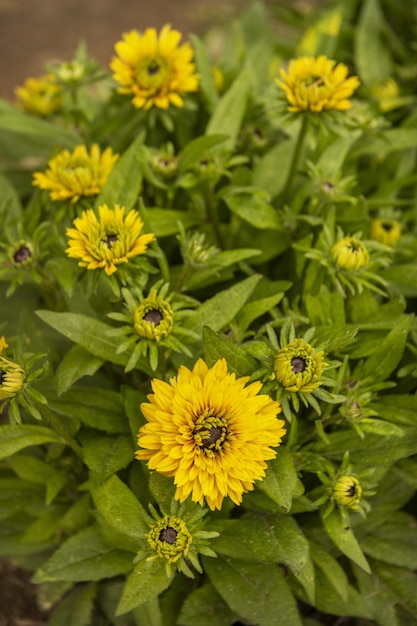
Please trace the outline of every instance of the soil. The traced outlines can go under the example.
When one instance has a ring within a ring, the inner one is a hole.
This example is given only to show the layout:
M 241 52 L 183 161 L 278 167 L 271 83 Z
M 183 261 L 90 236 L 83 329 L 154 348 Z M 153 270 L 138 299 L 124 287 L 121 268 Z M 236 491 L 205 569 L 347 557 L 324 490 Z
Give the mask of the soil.
M 143 30 L 148 27 L 159 28 L 167 22 L 182 32 L 185 38 L 191 33 L 203 34 L 208 24 L 219 22 L 226 23 L 239 13 L 247 0 L 56 0 L 0 0 L 0 97 L 12 100 L 14 87 L 23 83 L 28 76 L 37 76 L 44 72 L 45 63 L 71 60 L 80 41 L 86 41 L 90 55 L 106 67 L 114 53 L 113 46 L 121 37 L 122 33 L 132 29 Z

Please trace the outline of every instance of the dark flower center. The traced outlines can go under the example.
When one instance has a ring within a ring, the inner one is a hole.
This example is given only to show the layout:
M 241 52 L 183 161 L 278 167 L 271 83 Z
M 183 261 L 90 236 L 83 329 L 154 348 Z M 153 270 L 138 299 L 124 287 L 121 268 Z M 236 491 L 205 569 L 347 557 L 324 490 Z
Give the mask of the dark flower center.
M 23 246 L 20 248 L 14 253 L 13 258 L 16 263 L 22 263 L 32 256 L 30 249 L 26 246 Z
M 152 76 L 156 74 L 160 71 L 161 67 L 159 63 L 155 60 L 152 60 L 147 67 L 147 72 L 149 76 Z
M 357 253 L 360 251 L 360 245 L 357 244 L 353 242 L 350 242 L 347 246 L 350 252 Z
M 152 309 L 145 313 L 145 314 L 142 319 L 153 324 L 157 327 L 161 322 L 163 320 L 163 316 L 161 312 L 157 309 Z
M 295 374 L 302 373 L 306 368 L 306 361 L 301 357 L 295 357 L 291 359 L 291 368 L 293 373 Z
M 207 431 L 208 436 L 202 439 L 202 448 L 209 448 L 213 447 L 218 440 L 223 436 L 224 430 L 221 426 L 213 426 Z
M 110 249 L 112 248 L 113 244 L 117 242 L 118 240 L 118 235 L 109 233 L 106 238 L 101 241 Z
M 386 232 L 390 232 L 391 231 L 393 227 L 392 223 L 388 222 L 383 222 L 382 221 L 381 226 Z
M 6 376 L 6 372 L 2 371 L 0 371 L 0 386 L 2 385 L 5 380 Z
M 348 497 L 352 498 L 355 496 L 356 492 L 356 485 L 354 484 L 350 486 L 346 493 Z
M 174 544 L 177 538 L 177 531 L 173 528 L 169 526 L 163 529 L 162 529 L 159 535 L 159 540 L 163 542 L 167 543 L 171 545 Z

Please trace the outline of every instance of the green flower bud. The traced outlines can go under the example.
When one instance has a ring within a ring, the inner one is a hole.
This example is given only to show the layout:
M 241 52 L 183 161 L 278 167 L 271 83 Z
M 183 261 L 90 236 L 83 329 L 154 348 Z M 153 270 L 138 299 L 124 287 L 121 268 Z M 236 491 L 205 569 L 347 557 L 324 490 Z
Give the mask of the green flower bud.
M 5 399 L 14 397 L 23 389 L 25 381 L 25 372 L 18 364 L 3 357 L 0 357 L 0 401 Z
M 158 554 L 155 555 L 165 559 L 170 563 L 174 563 L 188 554 L 192 541 L 192 536 L 183 520 L 173 515 L 166 515 L 155 523 L 147 534 L 146 537 L 150 547 Z
M 143 300 L 140 304 L 133 312 L 133 321 L 135 330 L 140 337 L 147 339 L 152 339 L 158 342 L 169 335 L 172 331 L 174 315 L 173 311 L 170 305 L 161 298 L 157 296 L 157 291 L 153 290 L 148 297 Z
M 345 237 L 337 242 L 331 249 L 331 253 L 332 257 L 336 263 L 341 269 L 352 270 L 357 270 L 366 266 L 369 261 L 369 255 L 368 251 L 362 242 L 357 239 L 350 237 Z
M 33 262 L 34 250 L 33 245 L 29 242 L 21 240 L 13 245 L 9 250 L 8 254 L 10 259 L 15 267 L 21 267 L 29 265 Z
M 287 391 L 296 392 L 309 393 L 321 385 L 319 378 L 323 370 L 328 365 L 323 362 L 323 352 L 317 352 L 306 342 L 302 339 L 298 338 L 279 350 L 274 359 L 274 370 L 276 379 Z
M 332 490 L 332 495 L 336 503 L 340 506 L 349 508 L 355 511 L 358 510 L 362 494 L 362 488 L 359 481 L 355 476 L 350 475 L 346 475 L 340 477 L 334 484 Z
M 393 220 L 379 219 L 373 219 L 371 226 L 371 232 L 370 234 L 372 239 L 378 242 L 388 246 L 394 247 L 401 235 L 401 229 L 400 225 L 397 221 Z
M 152 167 L 156 174 L 157 174 L 162 178 L 169 179 L 173 177 L 177 173 L 179 165 L 179 161 L 178 157 L 176 157 L 164 154 L 159 154 L 152 158 Z

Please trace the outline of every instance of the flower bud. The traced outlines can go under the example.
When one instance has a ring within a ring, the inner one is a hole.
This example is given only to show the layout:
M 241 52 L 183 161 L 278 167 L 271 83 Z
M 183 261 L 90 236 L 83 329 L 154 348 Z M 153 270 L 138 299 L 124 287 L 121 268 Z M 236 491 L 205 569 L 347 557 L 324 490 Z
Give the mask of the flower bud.
M 381 219 L 373 219 L 371 226 L 371 231 L 370 235 L 373 240 L 388 246 L 394 247 L 401 235 L 401 228 L 399 223 L 395 220 Z
M 368 251 L 362 242 L 357 239 L 350 237 L 345 237 L 337 242 L 331 249 L 331 255 L 335 262 L 341 269 L 352 270 L 357 270 L 366 266 L 369 261 L 369 255 Z
M 5 358 L 0 356 L 0 401 L 5 399 L 14 397 L 23 389 L 25 382 L 25 372 L 18 364 Z
M 274 370 L 276 379 L 287 391 L 296 392 L 309 393 L 321 385 L 319 378 L 323 370 L 328 365 L 323 362 L 323 352 L 317 352 L 306 342 L 302 339 L 298 338 L 279 350 L 274 359 Z
M 158 342 L 169 335 L 172 331 L 174 315 L 173 311 L 170 305 L 165 301 L 161 297 L 157 296 L 157 291 L 153 290 L 148 297 L 143 300 L 140 304 L 133 312 L 134 320 L 133 320 L 135 330 L 139 336 L 145 339 L 150 339 Z
M 332 488 L 332 495 L 336 503 L 340 506 L 349 508 L 355 511 L 358 510 L 362 494 L 362 488 L 357 477 L 350 475 L 345 475 L 337 479 Z
M 170 563 L 174 563 L 188 554 L 192 540 L 192 536 L 187 527 L 186 523 L 178 517 L 171 515 L 166 515 L 155 523 L 146 536 L 149 546 L 155 551 L 159 557 L 166 559 Z

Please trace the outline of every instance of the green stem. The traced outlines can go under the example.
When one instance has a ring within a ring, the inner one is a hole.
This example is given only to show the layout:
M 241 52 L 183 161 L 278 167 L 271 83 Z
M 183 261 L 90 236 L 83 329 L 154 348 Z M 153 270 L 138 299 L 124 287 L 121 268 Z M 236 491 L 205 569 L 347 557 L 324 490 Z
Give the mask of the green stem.
M 304 114 L 296 145 L 295 146 L 289 171 L 285 187 L 282 196 L 282 204 L 285 204 L 288 200 L 291 194 L 295 177 L 297 172 L 300 157 L 306 136 L 309 123 L 309 118 L 308 114 Z

